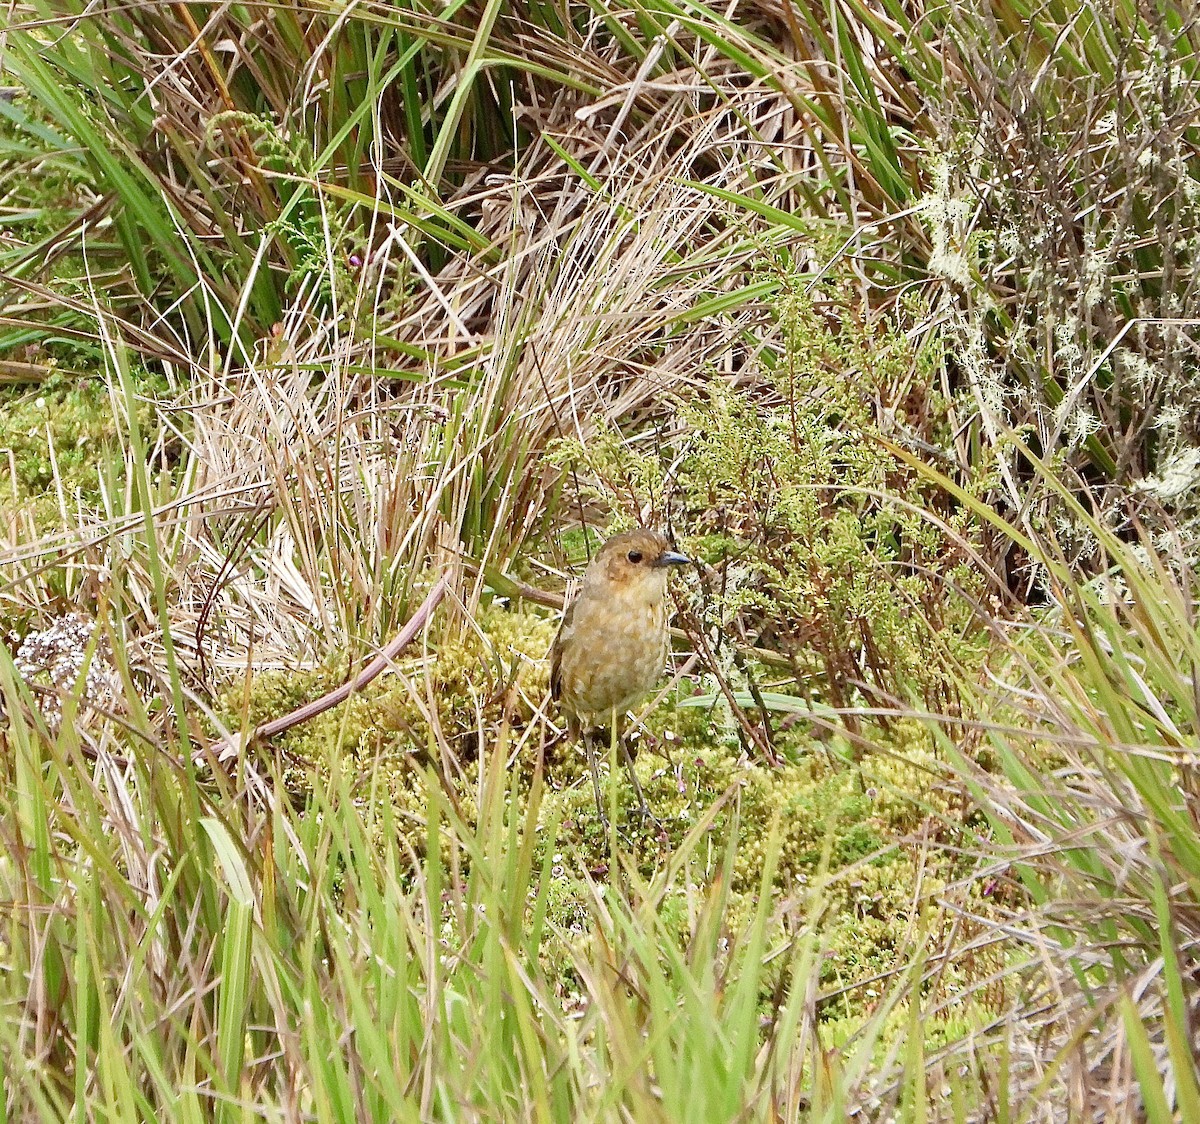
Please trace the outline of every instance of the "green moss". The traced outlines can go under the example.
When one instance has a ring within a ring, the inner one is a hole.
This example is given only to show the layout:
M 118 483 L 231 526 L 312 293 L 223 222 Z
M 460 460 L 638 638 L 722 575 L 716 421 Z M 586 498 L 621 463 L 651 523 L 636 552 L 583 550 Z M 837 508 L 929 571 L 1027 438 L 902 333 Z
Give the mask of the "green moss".
M 44 493 L 54 484 L 56 460 L 59 476 L 70 495 L 81 474 L 85 475 L 89 489 L 94 495 L 96 487 L 96 448 L 112 438 L 112 419 L 104 386 L 95 381 L 70 384 L 55 380 L 33 391 L 8 397 L 0 414 L 0 447 L 6 455 L 0 459 L 0 480 L 6 491 L 20 502 Z
M 101 480 L 114 458 L 121 457 L 120 433 L 125 424 L 114 417 L 109 387 L 103 380 L 64 374 L 52 375 L 33 389 L 0 391 L 0 494 L 31 513 L 37 529 L 60 528 L 59 487 L 69 510 L 81 504 L 86 508 L 96 508 L 101 502 Z M 138 422 L 151 433 L 156 427 L 154 400 L 162 389 L 162 383 L 140 372 L 136 375 L 137 393 L 144 398 Z
M 535 704 L 547 691 L 548 673 L 545 657 L 557 626 L 549 617 L 494 608 L 482 612 L 478 632 L 436 642 L 425 666 L 401 660 L 402 678 L 385 673 L 341 705 L 280 736 L 278 744 L 288 758 L 306 762 L 319 772 L 332 760 L 367 773 L 379 769 L 389 778 L 387 785 L 398 805 L 409 803 L 399 795 L 406 785 L 417 784 L 421 768 L 441 761 L 430 715 L 457 762 L 473 772 L 478 761 L 481 736 L 488 736 L 504 718 L 520 727 L 534 720 Z M 342 659 L 313 672 L 274 671 L 256 675 L 245 699 L 241 683 L 230 688 L 219 701 L 227 722 L 256 726 L 281 716 L 343 684 L 353 673 Z M 532 772 L 532 759 L 517 763 L 526 781 Z

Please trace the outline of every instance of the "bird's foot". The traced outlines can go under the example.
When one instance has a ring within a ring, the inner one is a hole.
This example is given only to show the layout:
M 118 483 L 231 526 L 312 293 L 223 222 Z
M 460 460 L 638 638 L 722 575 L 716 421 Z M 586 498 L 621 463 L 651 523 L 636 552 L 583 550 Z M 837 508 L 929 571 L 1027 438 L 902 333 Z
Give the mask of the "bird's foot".
M 633 814 L 639 816 L 644 826 L 648 822 L 660 832 L 663 830 L 663 824 L 656 816 L 645 801 L 643 799 L 633 811 Z

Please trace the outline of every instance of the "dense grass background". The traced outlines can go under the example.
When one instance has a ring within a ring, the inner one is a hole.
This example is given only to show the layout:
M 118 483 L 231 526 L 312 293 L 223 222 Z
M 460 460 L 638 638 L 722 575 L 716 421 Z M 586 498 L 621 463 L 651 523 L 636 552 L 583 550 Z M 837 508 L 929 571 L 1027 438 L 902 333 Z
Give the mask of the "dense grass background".
M 0 1114 L 6 1119 L 1198 1120 L 1196 484 L 1197 24 L 1188 4 L 826 3 L 626 4 L 91 5 L 15 3 L 2 16 L 0 311 L 0 607 L 9 646 L 0 652 Z M 672 526 L 700 564 L 679 588 L 678 680 L 647 722 L 671 761 L 643 749 L 638 762 L 664 831 L 626 821 L 614 840 L 594 829 L 573 752 L 556 741 L 543 685 L 553 606 L 599 531 L 637 519 Z M 346 677 L 398 631 L 439 576 L 451 591 L 383 685 L 271 746 L 237 737 Z

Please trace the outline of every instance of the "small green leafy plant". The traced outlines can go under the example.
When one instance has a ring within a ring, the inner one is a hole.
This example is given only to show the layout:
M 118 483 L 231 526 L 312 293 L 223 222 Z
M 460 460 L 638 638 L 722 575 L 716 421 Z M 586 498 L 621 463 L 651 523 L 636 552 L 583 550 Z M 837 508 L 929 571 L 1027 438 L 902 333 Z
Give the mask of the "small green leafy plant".
M 897 445 L 932 447 L 944 436 L 944 403 L 933 390 L 938 353 L 933 344 L 917 351 L 893 320 L 860 316 L 845 294 L 819 304 L 791 280 L 778 300 L 779 347 L 763 353 L 759 370 L 740 384 L 716 383 L 682 409 L 691 446 L 677 478 L 689 525 L 698 531 L 691 549 L 714 570 L 708 612 L 723 633 L 780 655 L 798 683 L 813 684 L 810 693 L 837 707 L 915 694 L 929 702 L 944 701 L 946 664 L 970 652 L 970 606 L 961 594 L 977 591 L 980 582 L 971 565 L 967 524 L 945 492 L 922 480 L 895 453 Z

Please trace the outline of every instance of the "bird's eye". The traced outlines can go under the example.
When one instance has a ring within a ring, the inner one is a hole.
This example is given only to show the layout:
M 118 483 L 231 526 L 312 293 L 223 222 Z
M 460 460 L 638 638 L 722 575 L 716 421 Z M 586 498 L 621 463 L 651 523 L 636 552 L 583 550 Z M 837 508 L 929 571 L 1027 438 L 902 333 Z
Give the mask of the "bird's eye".
M 629 562 L 636 565 L 642 561 L 643 557 L 642 551 L 632 550 L 626 555 Z

